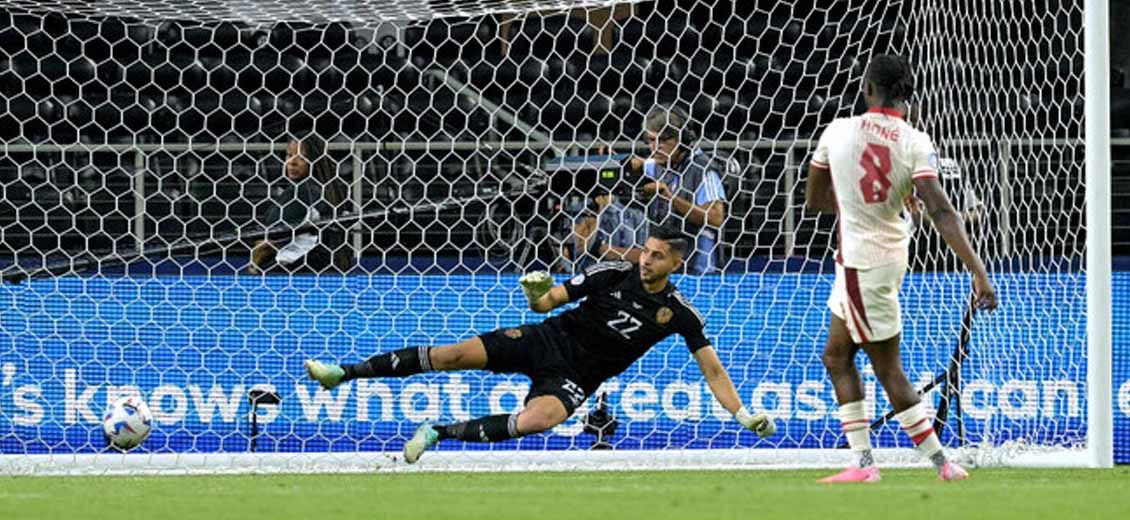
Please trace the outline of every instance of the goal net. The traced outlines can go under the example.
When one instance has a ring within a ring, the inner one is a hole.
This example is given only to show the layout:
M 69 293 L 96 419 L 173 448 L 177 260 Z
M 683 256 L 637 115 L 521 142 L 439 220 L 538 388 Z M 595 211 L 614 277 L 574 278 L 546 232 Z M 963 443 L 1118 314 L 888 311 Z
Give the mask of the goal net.
M 744 401 L 775 416 L 779 434 L 763 441 L 743 431 L 714 400 L 680 340 L 667 340 L 605 386 L 566 423 L 548 433 L 488 446 L 445 441 L 413 469 L 701 467 L 840 464 L 846 460 L 834 396 L 819 358 L 829 318 L 825 303 L 833 278 L 834 218 L 803 211 L 804 173 L 817 135 L 832 119 L 860 112 L 862 67 L 876 53 L 906 53 L 915 64 L 918 92 L 910 118 L 936 140 L 945 184 L 988 263 L 1004 301 L 997 313 L 967 315 L 969 279 L 924 219 L 913 220 L 912 271 L 903 288 L 903 358 L 912 381 L 929 391 L 926 401 L 946 415 L 940 438 L 954 452 L 977 463 L 1009 463 L 1052 452 L 1067 464 L 1087 439 L 1082 104 L 1082 1 L 999 3 L 956 0 L 681 2 L 516 1 L 342 2 L 88 2 L 0 1 L 0 141 L 0 233 L 4 283 L 0 288 L 0 468 L 6 472 L 399 470 L 399 449 L 422 421 L 449 421 L 517 410 L 527 390 L 527 379 L 470 372 L 351 382 L 327 392 L 304 378 L 303 359 L 356 362 L 382 350 L 451 343 L 487 331 L 541 319 L 527 310 L 516 280 L 524 270 L 551 269 L 562 282 L 591 256 L 576 238 L 620 210 L 620 226 L 598 236 L 623 241 L 629 213 L 641 203 L 630 191 L 606 209 L 595 203 L 601 184 L 566 167 L 605 158 L 602 150 L 648 155 L 641 133 L 645 114 L 658 103 L 685 106 L 722 178 L 723 226 L 701 230 L 717 269 L 674 278 L 705 317 L 708 332 Z M 154 431 L 141 447 L 123 456 L 105 447 L 100 413 L 116 396 L 140 394 L 154 413 Z M 326 143 L 310 169 L 317 191 L 286 175 L 288 141 L 310 136 Z M 915 460 L 894 421 L 874 427 L 881 461 Z M 890 409 L 869 368 L 863 365 L 868 411 L 877 421 Z M 593 450 L 600 417 L 616 421 L 601 437 L 613 449 Z M 266 253 L 267 261 L 253 274 L 248 258 Z

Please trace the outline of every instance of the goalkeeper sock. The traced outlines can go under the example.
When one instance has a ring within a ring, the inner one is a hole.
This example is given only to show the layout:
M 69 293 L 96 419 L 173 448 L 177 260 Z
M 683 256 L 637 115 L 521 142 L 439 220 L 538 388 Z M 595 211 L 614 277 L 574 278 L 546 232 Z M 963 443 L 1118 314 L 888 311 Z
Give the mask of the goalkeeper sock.
M 432 427 L 439 433 L 439 440 L 456 439 L 468 442 L 497 442 L 522 436 L 517 430 L 518 413 L 494 415 L 448 425 L 439 425 Z
M 932 423 L 922 402 L 920 402 L 899 413 L 895 417 L 905 433 L 910 436 L 920 454 L 927 458 L 940 472 L 946 461 L 942 446 L 933 428 Z
M 431 371 L 431 366 L 429 354 L 430 347 L 409 347 L 371 357 L 367 361 L 353 365 L 340 365 L 345 373 L 342 382 L 360 378 L 389 377 L 404 377 L 425 372 Z
M 871 450 L 869 420 L 865 411 L 864 401 L 855 401 L 849 403 L 841 404 L 839 411 L 842 429 L 848 440 L 849 445 L 856 457 L 855 463 L 862 468 L 874 465 L 874 461 Z

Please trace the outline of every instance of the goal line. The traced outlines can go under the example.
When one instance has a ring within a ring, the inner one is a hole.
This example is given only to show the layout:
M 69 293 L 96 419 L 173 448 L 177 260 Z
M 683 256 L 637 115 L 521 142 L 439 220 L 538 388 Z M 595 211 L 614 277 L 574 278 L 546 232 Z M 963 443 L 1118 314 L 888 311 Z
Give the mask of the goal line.
M 842 467 L 851 458 L 848 450 L 813 449 L 707 449 L 703 450 L 660 450 L 530 451 L 524 450 L 474 451 L 440 451 L 429 453 L 418 464 L 406 465 L 399 452 L 315 453 L 99 454 L 53 455 L 0 455 L 0 475 L 145 475 L 331 473 L 496 472 L 557 471 L 743 470 L 821 469 Z M 1008 450 L 967 447 L 950 451 L 956 460 L 974 467 L 1087 467 L 1089 463 L 1085 449 Z M 928 467 L 911 448 L 879 448 L 874 451 L 876 461 L 884 467 Z

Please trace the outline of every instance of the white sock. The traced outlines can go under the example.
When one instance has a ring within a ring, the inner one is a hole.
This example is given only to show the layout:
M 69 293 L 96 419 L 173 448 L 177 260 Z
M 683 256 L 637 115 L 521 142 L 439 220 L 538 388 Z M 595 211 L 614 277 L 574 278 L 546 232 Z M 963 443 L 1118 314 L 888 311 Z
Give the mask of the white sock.
M 920 402 L 894 416 L 905 433 L 910 436 L 920 454 L 934 464 L 939 471 L 945 462 L 943 448 L 933 428 L 931 418 L 927 415 L 924 404 Z
M 866 413 L 863 400 L 841 404 L 839 410 L 842 429 L 855 456 L 855 464 L 861 467 L 867 467 L 874 464 L 871 449 L 869 420 Z

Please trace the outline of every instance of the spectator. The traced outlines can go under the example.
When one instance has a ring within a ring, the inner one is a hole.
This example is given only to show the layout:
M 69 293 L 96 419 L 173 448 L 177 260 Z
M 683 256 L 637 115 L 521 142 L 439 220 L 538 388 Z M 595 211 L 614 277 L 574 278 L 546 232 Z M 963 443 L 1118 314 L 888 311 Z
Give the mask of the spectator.
M 312 134 L 300 139 L 290 139 L 283 171 L 287 182 L 281 191 L 273 195 L 265 220 L 266 227 L 272 231 L 300 226 L 307 223 L 331 219 L 337 216 L 346 200 L 345 188 L 337 176 L 336 163 L 325 153 L 325 142 Z M 347 243 L 345 227 L 337 225 L 329 225 L 320 230 L 306 231 L 290 236 L 279 236 L 259 241 L 252 250 L 248 272 L 253 273 L 272 271 L 291 273 L 336 271 L 341 273 L 348 272 L 353 262 L 353 254 Z
M 593 207 L 584 209 L 576 219 L 571 234 L 562 246 L 562 271 L 573 272 L 599 260 L 601 246 L 605 244 L 622 249 L 640 248 L 647 237 L 647 230 L 645 216 L 643 210 L 621 200 L 617 195 L 607 193 L 595 196 Z
M 720 171 L 710 156 L 697 146 L 698 139 L 689 116 L 684 110 L 674 107 L 658 106 L 647 113 L 643 129 L 651 152 L 650 158 L 633 157 L 629 162 L 631 169 L 641 173 L 652 181 L 643 185 L 643 196 L 647 202 L 646 209 L 649 226 L 661 225 L 677 229 L 695 238 L 695 247 L 685 262 L 687 272 L 697 274 L 716 272 L 720 264 L 719 244 L 721 228 L 726 216 L 725 192 L 721 179 Z M 624 258 L 635 262 L 640 250 L 633 248 L 623 248 L 605 244 L 601 251 L 613 258 Z

